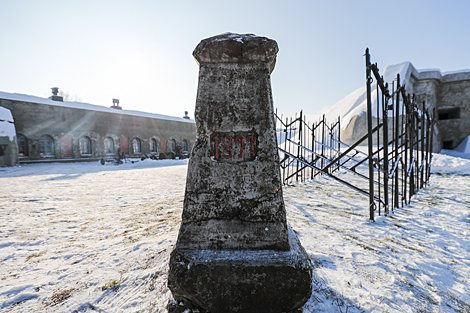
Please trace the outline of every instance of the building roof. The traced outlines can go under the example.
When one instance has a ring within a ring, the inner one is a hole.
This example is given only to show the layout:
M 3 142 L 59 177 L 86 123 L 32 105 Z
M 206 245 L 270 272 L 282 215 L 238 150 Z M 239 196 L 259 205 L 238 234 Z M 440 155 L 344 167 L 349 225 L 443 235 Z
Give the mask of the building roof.
M 130 110 L 119 110 L 108 107 L 86 103 L 65 101 L 64 102 L 58 101 L 53 100 L 49 98 L 43 98 L 29 95 L 13 93 L 9 93 L 0 91 L 0 99 L 33 103 L 44 104 L 48 105 L 80 109 L 117 114 L 129 115 L 143 117 L 174 121 L 186 123 L 195 123 L 194 119 L 187 119 L 180 117 L 169 116 L 165 115 L 145 112 Z

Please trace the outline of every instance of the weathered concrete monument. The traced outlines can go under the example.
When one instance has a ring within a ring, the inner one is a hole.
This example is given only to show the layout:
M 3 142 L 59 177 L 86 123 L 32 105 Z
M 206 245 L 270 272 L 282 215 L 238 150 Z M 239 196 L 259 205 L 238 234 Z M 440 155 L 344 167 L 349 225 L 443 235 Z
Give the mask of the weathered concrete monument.
M 181 227 L 175 247 L 171 255 L 168 284 L 177 303 L 169 303 L 169 312 L 182 312 L 188 309 L 193 311 L 217 313 L 240 312 L 288 312 L 299 310 L 310 297 L 312 285 L 312 270 L 309 258 L 296 236 L 287 223 L 281 184 L 271 88 L 270 75 L 274 68 L 278 47 L 274 40 L 249 34 L 243 35 L 227 33 L 200 41 L 193 54 L 200 67 L 195 116 L 197 131 L 197 141 L 193 149 L 189 163 Z

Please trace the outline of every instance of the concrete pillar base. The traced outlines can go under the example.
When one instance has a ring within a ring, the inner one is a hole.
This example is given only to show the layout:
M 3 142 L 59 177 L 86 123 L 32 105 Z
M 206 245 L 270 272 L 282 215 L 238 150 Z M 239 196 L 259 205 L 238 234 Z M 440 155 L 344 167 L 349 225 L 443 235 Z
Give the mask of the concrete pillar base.
M 189 309 L 193 312 L 204 312 L 219 313 L 240 312 L 267 313 L 298 312 L 311 295 L 312 281 L 312 271 L 309 257 L 301 245 L 297 237 L 289 227 L 289 240 L 291 249 L 287 251 L 259 250 L 183 250 L 175 249 L 172 253 L 170 261 L 170 270 L 168 284 L 171 289 L 177 304 L 169 304 L 168 309 L 169 313 L 179 313 Z

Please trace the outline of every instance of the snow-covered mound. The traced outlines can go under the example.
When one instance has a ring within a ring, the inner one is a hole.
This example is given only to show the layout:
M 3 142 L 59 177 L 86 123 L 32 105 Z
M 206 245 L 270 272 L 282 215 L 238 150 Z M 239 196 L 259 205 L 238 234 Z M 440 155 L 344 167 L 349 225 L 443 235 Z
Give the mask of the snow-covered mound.
M 342 128 L 345 129 L 353 117 L 361 114 L 367 111 L 367 101 L 366 86 L 363 86 L 350 94 L 331 107 L 325 114 L 327 121 L 333 121 L 340 117 Z M 397 74 L 400 74 L 400 84 L 406 86 L 412 73 L 414 69 L 413 65 L 409 62 L 403 62 L 396 64 L 386 66 L 383 72 L 383 79 L 390 84 L 392 81 L 396 80 Z M 372 103 L 372 108 L 373 116 L 377 117 L 377 94 L 376 90 L 377 84 L 374 82 L 371 86 L 372 93 L 371 97 Z M 379 89 L 380 98 L 382 94 Z M 379 112 L 379 118 L 381 118 L 381 113 Z M 391 86 L 389 86 L 389 90 L 391 91 Z
M 469 154 L 470 154 L 470 136 L 467 136 L 454 150 L 462 153 Z
M 13 141 L 16 134 L 15 128 L 13 122 L 14 124 L 14 121 L 11 112 L 7 109 L 3 107 L 0 107 L 0 137 L 8 137 L 10 141 Z

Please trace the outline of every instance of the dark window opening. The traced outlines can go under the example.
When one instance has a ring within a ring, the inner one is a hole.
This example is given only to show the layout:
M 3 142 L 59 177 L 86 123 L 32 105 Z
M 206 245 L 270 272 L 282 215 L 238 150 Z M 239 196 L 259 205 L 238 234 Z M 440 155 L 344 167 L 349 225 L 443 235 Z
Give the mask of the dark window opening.
M 87 137 L 82 137 L 79 140 L 80 155 L 91 155 L 91 140 Z
M 443 149 L 445 149 L 450 150 L 454 148 L 453 146 L 453 142 L 452 140 L 450 141 L 443 141 Z
M 134 154 L 140 154 L 141 152 L 141 144 L 140 139 L 136 138 L 134 138 L 133 141 L 133 150 Z
M 176 153 L 176 140 L 172 139 L 170 140 L 169 141 L 169 149 L 171 152 Z
M 112 138 L 108 137 L 107 136 L 104 140 L 105 155 L 106 154 L 110 154 L 110 155 L 114 154 L 114 142 Z
M 52 137 L 48 135 L 44 135 L 40 137 L 39 142 L 40 148 L 39 148 L 41 157 L 42 156 L 45 156 L 50 157 L 54 156 L 54 141 Z
M 157 143 L 156 139 L 152 138 L 150 140 L 150 152 L 157 152 Z
M 24 135 L 18 134 L 17 135 L 17 139 L 19 156 L 25 157 L 28 156 L 28 144 L 27 139 Z
M 456 108 L 452 108 L 438 109 L 438 119 L 441 120 L 456 119 L 460 118 L 460 108 L 458 107 Z

